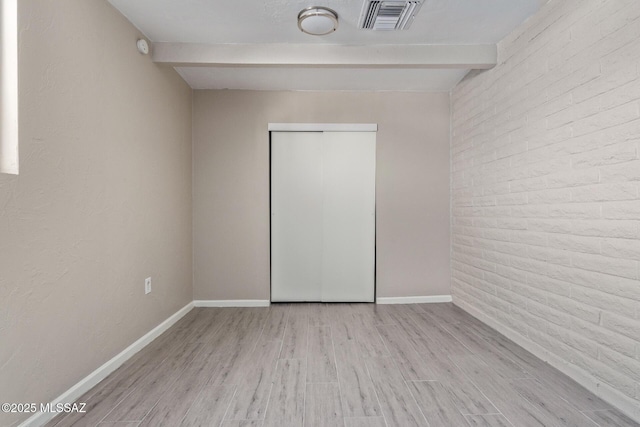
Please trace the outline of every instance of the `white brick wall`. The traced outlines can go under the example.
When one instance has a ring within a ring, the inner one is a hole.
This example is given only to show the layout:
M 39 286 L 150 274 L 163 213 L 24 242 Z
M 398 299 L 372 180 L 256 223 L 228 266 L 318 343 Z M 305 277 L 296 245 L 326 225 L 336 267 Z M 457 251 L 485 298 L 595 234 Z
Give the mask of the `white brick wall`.
M 523 341 L 537 344 L 572 368 L 580 369 L 619 392 L 627 404 L 640 406 L 640 0 L 552 0 L 542 10 L 499 44 L 499 64 L 493 70 L 471 73 L 452 92 L 452 281 L 454 302 L 521 336 Z

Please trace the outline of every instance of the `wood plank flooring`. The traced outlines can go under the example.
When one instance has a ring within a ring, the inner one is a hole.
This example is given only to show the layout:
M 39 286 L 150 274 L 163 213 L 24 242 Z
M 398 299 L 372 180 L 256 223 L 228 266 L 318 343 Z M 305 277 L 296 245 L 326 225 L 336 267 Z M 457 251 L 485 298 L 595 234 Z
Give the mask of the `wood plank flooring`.
M 275 304 L 268 308 L 195 308 L 170 329 L 77 401 L 87 403 L 88 413 L 62 415 L 51 421 L 48 426 L 124 426 L 321 427 L 462 426 L 509 427 L 549 426 L 610 427 L 640 426 L 565 376 L 498 333 L 451 304 L 385 305 L 363 304 Z

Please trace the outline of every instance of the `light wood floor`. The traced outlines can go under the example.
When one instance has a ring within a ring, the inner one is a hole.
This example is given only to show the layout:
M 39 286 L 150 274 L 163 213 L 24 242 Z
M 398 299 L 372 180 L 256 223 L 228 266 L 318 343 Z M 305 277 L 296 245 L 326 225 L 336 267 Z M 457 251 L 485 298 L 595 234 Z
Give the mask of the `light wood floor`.
M 450 304 L 401 305 L 345 304 L 277 304 L 267 308 L 202 308 L 194 310 L 79 400 L 87 403 L 88 412 L 84 415 L 72 414 L 54 419 L 50 426 L 222 426 L 226 427 L 309 426 L 381 427 L 386 426 L 512 426 L 517 427 L 540 426 L 639 426 L 598 398 L 501 335 Z

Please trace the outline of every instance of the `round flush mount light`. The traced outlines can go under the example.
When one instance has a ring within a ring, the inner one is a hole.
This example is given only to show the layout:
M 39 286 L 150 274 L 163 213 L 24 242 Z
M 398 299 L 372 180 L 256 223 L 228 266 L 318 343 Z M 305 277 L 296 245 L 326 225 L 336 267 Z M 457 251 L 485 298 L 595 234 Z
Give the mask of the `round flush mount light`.
M 336 12 L 326 7 L 313 6 L 303 9 L 298 16 L 298 26 L 302 32 L 312 35 L 325 35 L 334 32 L 338 26 L 338 16 Z

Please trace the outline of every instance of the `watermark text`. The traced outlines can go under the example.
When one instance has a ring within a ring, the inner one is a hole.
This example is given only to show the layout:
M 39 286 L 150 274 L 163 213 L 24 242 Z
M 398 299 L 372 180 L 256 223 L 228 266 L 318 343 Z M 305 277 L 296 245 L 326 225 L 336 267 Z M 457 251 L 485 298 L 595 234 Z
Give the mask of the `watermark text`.
M 1 407 L 1 411 L 5 413 L 35 413 L 39 412 L 48 413 L 70 413 L 75 412 L 82 413 L 86 413 L 86 403 L 80 402 L 74 403 L 2 403 Z

